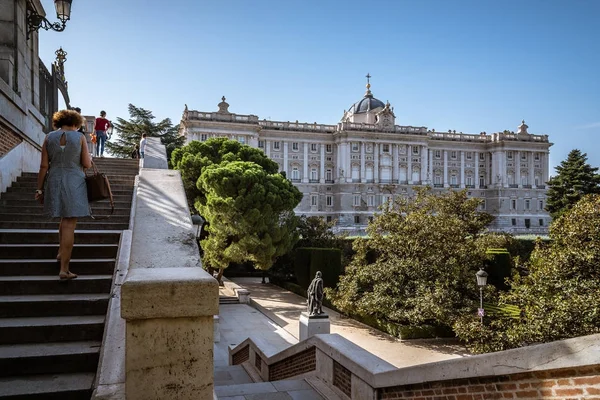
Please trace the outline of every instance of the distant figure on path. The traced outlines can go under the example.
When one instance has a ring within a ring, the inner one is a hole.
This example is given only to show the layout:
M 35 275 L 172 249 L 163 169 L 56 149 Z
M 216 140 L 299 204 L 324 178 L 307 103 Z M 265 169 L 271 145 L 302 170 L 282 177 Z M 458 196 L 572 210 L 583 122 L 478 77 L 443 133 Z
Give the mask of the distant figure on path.
M 308 303 L 308 312 L 310 316 L 323 314 L 322 307 L 323 297 L 324 299 L 323 281 L 321 277 L 322 275 L 320 271 L 317 271 L 315 277 L 311 283 L 307 291 Z
M 147 142 L 147 135 L 148 134 L 144 133 L 140 142 L 139 147 L 140 154 L 142 159 L 144 158 L 146 144 Z
M 105 145 L 107 138 L 107 129 L 111 126 L 110 122 L 105 118 L 106 114 L 105 110 L 100 112 L 100 117 L 96 118 L 95 122 L 95 126 L 94 128 L 96 136 L 97 143 L 96 144 L 96 156 L 105 157 L 103 156 Z
M 59 236 L 59 247 L 56 259 L 60 267 L 59 279 L 72 279 L 78 277 L 68 269 L 74 243 L 74 233 L 78 217 L 85 217 L 90 215 L 85 178 L 84 168 L 91 168 L 92 162 L 90 155 L 87 151 L 87 144 L 83 135 L 77 131 L 83 123 L 83 119 L 79 113 L 73 110 L 62 110 L 54 114 L 52 119 L 55 130 L 47 135 L 42 147 L 42 156 L 35 195 L 35 199 L 41 202 L 44 206 L 44 212 L 52 218 L 60 217 Z
M 92 139 L 93 132 L 88 132 L 85 130 L 86 124 L 86 120 L 82 115 L 83 121 L 83 122 L 82 126 L 77 130 L 85 136 L 88 152 L 91 155 L 95 154 L 94 153 Z M 78 106 L 73 109 L 81 115 L 81 110 Z
M 131 153 L 132 160 L 133 159 L 139 159 L 140 157 L 140 148 L 138 144 L 136 144 L 134 149 Z

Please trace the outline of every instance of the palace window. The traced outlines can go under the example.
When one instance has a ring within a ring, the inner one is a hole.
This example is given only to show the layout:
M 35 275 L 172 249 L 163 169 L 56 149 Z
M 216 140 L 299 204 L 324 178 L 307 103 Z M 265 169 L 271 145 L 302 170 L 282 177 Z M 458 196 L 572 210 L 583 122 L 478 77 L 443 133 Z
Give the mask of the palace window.
M 360 216 L 354 216 L 354 223 L 356 224 L 360 224 Z
M 529 199 L 526 199 L 524 205 L 525 203 L 525 210 L 530 210 L 530 206 L 531 202 Z
M 472 152 L 467 152 L 466 155 L 466 159 L 468 160 L 472 160 Z
M 507 154 L 507 158 L 508 160 L 512 160 L 513 158 L 513 153 L 512 151 L 508 151 Z
M 521 179 L 521 185 L 526 186 L 524 185 L 528 185 L 528 177 L 526 176 L 522 176 Z
M 441 157 L 441 151 L 439 150 L 435 150 L 435 157 L 436 159 L 440 159 Z
M 206 134 L 201 134 L 201 141 L 206 141 L 208 139 L 208 135 Z
M 367 204 L 369 207 L 373 207 L 374 205 L 374 195 L 369 195 L 367 198 Z
M 360 195 L 354 195 L 353 198 L 353 205 L 356 206 L 360 206 L 360 204 L 361 198 L 360 200 Z
M 466 185 L 471 186 L 473 185 L 473 177 L 471 176 L 467 176 L 466 179 Z
M 239 143 L 244 144 L 246 143 L 246 138 L 243 136 L 238 136 L 237 139 Z
M 292 145 L 292 151 L 298 151 L 299 149 L 299 143 L 297 142 L 293 142 Z
M 352 152 L 358 152 L 359 150 L 359 144 L 357 142 L 353 142 L 351 145 Z
M 389 144 L 384 144 L 382 145 L 383 147 L 383 152 L 385 153 L 389 153 L 390 149 Z
M 332 146 L 331 144 L 327 144 L 326 147 L 326 152 L 328 153 L 332 153 Z
M 456 159 L 457 157 L 457 152 L 455 151 L 451 151 L 451 159 Z
M 457 177 L 456 175 L 452 175 L 451 178 L 451 183 L 452 185 L 456 185 L 458 184 L 457 181 Z
M 318 196 L 316 195 L 311 195 L 311 206 L 317 206 L 318 202 Z
M 333 205 L 333 197 L 330 195 L 329 194 L 326 198 L 326 204 L 329 208 L 330 207 Z
M 540 155 L 539 153 L 535 153 L 535 156 L 534 157 L 535 161 L 539 161 L 540 159 Z
M 485 178 L 484 176 L 480 176 L 479 179 L 479 183 L 480 187 L 484 187 L 485 185 Z
M 433 182 L 437 185 L 438 185 L 442 184 L 441 180 L 441 176 L 440 175 L 436 175 L 435 178 L 435 182 Z
M 512 218 L 511 220 L 511 224 L 512 226 L 516 226 L 517 224 L 516 218 Z
M 516 210 L 517 206 L 516 208 L 516 201 L 517 203 L 516 199 L 512 199 L 511 202 L 511 210 Z
M 484 153 L 480 153 L 479 155 L 479 159 L 480 161 L 484 161 L 485 159 L 485 155 Z
M 541 177 L 537 176 L 535 178 L 535 185 L 538 186 L 540 185 L 540 178 Z
M 544 210 L 544 204 L 543 200 L 539 200 L 539 210 L 542 211 Z
M 279 141 L 275 141 L 274 143 L 273 141 L 273 149 L 276 150 L 280 150 L 280 143 Z
M 412 154 L 417 155 L 419 154 L 419 146 L 413 146 L 412 149 Z
M 544 219 L 539 219 L 539 226 L 544 226 Z
M 317 169 L 316 168 L 312 168 L 311 171 L 311 175 L 310 179 L 313 181 L 319 180 L 318 179 Z
M 332 217 L 330 216 L 326 216 L 326 221 L 327 223 L 331 223 L 332 221 Z
M 481 201 L 479 208 L 481 210 L 485 210 L 486 208 L 486 199 L 482 199 L 482 203 Z
M 331 169 L 327 169 L 326 172 L 326 181 L 332 181 L 332 171 Z
M 526 161 L 527 159 L 527 153 L 523 152 L 521 152 L 521 159 L 522 161 Z
M 315 143 L 311 143 L 311 147 L 310 148 L 311 152 L 317 152 L 317 144 Z
M 298 167 L 293 167 L 292 172 L 292 180 L 300 180 L 300 175 Z
M 529 219 L 525 219 L 524 222 L 526 228 L 530 228 L 531 222 L 531 220 Z
M 260 140 L 258 142 L 258 148 L 264 148 L 264 141 Z

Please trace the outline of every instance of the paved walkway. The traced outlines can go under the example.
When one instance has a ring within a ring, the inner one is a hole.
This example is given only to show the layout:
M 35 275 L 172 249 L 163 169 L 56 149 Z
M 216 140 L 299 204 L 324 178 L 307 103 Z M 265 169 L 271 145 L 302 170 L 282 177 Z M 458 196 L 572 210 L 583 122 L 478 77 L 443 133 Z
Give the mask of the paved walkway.
M 391 336 L 360 323 L 352 319 L 342 317 L 339 313 L 324 307 L 324 311 L 329 314 L 331 322 L 331 333 L 336 333 L 342 336 L 395 366 L 398 368 L 462 357 L 470 355 L 463 346 L 457 344 L 455 340 L 428 339 L 401 341 Z M 259 310 L 291 335 L 297 339 L 299 330 L 298 323 L 301 312 L 306 310 L 306 299 L 272 284 L 261 284 L 261 278 L 233 278 L 234 282 L 250 290 L 251 298 Z

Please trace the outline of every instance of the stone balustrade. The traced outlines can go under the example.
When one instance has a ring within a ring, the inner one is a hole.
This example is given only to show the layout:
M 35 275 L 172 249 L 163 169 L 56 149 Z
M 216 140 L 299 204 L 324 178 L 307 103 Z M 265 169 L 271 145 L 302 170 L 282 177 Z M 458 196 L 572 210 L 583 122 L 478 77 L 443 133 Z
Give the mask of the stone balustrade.
M 245 368 L 252 368 L 265 381 L 299 378 L 317 377 L 333 389 L 340 398 L 368 400 L 383 399 L 415 399 L 434 400 L 497 398 L 563 399 L 568 398 L 586 398 L 600 394 L 600 334 L 570 339 L 505 351 L 408 367 L 399 369 L 336 334 L 330 335 L 316 335 L 281 352 L 259 337 L 251 337 L 229 350 L 231 364 L 244 364 Z

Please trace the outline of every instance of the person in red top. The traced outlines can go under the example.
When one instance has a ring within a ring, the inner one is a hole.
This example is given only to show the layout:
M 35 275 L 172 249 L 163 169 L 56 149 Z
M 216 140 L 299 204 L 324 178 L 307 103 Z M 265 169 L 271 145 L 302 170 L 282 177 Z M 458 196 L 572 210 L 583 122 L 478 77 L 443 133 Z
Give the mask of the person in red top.
M 95 131 L 97 140 L 96 147 L 96 156 L 105 157 L 103 156 L 105 145 L 107 138 L 107 129 L 111 126 L 110 122 L 106 118 L 106 111 L 100 111 L 100 117 L 95 118 Z

